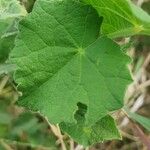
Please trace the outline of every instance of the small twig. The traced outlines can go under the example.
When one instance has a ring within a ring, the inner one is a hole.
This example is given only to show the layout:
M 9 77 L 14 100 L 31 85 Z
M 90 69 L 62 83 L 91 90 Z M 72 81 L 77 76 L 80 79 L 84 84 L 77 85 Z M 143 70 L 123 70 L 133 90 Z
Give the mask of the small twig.
M 144 62 L 143 67 L 144 68 L 146 68 L 148 65 L 150 61 L 150 53 L 149 53 Z
M 144 98 L 142 94 L 135 102 L 133 106 L 132 106 L 130 110 L 131 112 L 135 112 L 142 106 L 144 102 Z M 126 126 L 129 122 L 129 121 L 128 117 L 125 116 L 122 122 L 121 121 L 120 127 Z M 123 109 L 121 110 L 124 111 Z M 124 112 L 124 113 L 125 113 L 126 112 Z M 127 114 L 126 113 L 126 115 L 127 115 Z
M 75 149 L 76 150 L 83 150 L 85 148 L 81 145 L 77 145 Z
M 121 149 L 122 150 L 128 150 L 130 147 L 130 150 L 133 148 L 135 147 L 133 146 L 140 147 L 141 146 L 141 142 L 136 142 L 138 141 L 130 143 L 129 144 L 125 144 Z
M 84 150 L 89 150 L 89 147 L 88 147 Z
M 145 0 L 138 0 L 137 5 L 137 6 L 141 7 L 144 1 Z
M 150 86 L 150 80 L 148 80 L 138 86 L 137 90 L 142 90 Z
M 124 113 L 128 118 L 132 124 L 133 129 L 132 127 L 132 129 L 136 136 L 140 138 L 142 142 L 147 148 L 147 150 L 150 150 L 150 140 L 144 133 L 141 129 L 136 123 L 135 121 L 130 119 L 130 118 L 124 109 L 121 110 L 124 112 Z
M 74 150 L 74 142 L 71 138 L 70 141 L 70 150 Z
M 0 94 L 7 83 L 9 79 L 9 76 L 4 76 L 4 77 L 1 82 L 0 85 Z
M 50 124 L 47 118 L 45 117 L 44 117 L 46 121 L 50 127 L 55 136 L 58 138 L 61 144 L 62 150 L 67 150 L 67 149 L 63 140 L 63 134 L 62 136 L 58 123 L 57 126 Z
M 142 95 L 138 97 L 138 98 L 133 105 L 130 110 L 131 112 L 135 112 L 139 110 L 139 108 L 143 105 L 144 101 L 144 96 Z
M 8 144 L 4 142 L 5 141 L 1 139 L 0 142 L 1 146 L 4 148 L 6 149 L 4 150 L 13 150 Z
M 138 138 L 134 137 L 134 136 L 127 133 L 121 130 L 122 131 L 120 131 L 123 136 L 133 141 L 138 141 Z
M 11 86 L 9 86 L 7 87 L 1 91 L 0 90 L 0 95 L 4 95 L 10 92 L 12 92 L 12 90 L 13 90 Z
M 144 133 L 141 129 L 141 127 L 140 129 L 138 125 L 137 125 L 132 121 L 133 128 L 132 129 L 137 137 L 139 137 L 144 145 L 147 147 L 147 150 L 150 150 L 150 140 Z
M 62 150 L 67 150 L 65 144 L 63 140 L 63 135 L 62 135 L 58 124 L 57 123 L 58 136 L 60 140 L 62 148 Z

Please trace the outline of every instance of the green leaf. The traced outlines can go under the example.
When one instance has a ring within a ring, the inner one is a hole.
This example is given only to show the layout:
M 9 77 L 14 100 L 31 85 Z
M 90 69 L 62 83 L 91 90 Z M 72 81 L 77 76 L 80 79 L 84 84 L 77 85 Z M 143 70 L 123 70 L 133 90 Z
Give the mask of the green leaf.
M 150 119 L 146 117 L 140 115 L 136 113 L 130 112 L 127 108 L 126 111 L 128 114 L 130 118 L 131 116 L 131 120 L 132 119 L 139 123 L 140 124 L 146 129 L 150 132 Z
M 19 28 L 20 32 L 16 40 L 16 45 L 10 56 L 10 62 L 17 64 L 18 68 L 14 75 L 15 80 L 18 84 L 19 88 L 25 96 L 17 103 L 32 110 L 39 111 L 48 117 L 51 123 L 70 122 L 75 122 L 74 115 L 77 109 L 77 104 L 80 102 L 87 106 L 87 112 L 85 116 L 86 119 L 85 124 L 91 125 L 108 114 L 108 112 L 120 109 L 123 105 L 124 93 L 127 85 L 130 83 L 131 79 L 126 65 L 130 59 L 121 51 L 119 46 L 111 40 L 105 37 L 99 37 L 100 19 L 94 9 L 90 6 L 86 6 L 81 3 L 66 1 L 52 1 L 38 0 L 32 12 L 25 19 L 20 22 Z
M 25 11 L 24 7 L 21 6 L 17 0 L 0 0 L 0 36 L 1 38 L 9 36 L 8 35 L 9 32 L 9 35 L 12 35 L 16 33 L 16 26 L 14 22 L 15 22 L 16 18 L 19 18 L 26 15 L 26 11 Z
M 90 127 L 85 125 L 85 120 L 86 106 L 82 105 L 83 104 L 78 104 L 79 110 L 76 112 L 75 117 L 77 121 L 77 124 L 73 124 L 63 123 L 60 124 L 61 129 L 68 134 L 77 142 L 86 147 L 93 144 L 107 140 L 117 139 L 121 139 L 121 138 L 113 118 L 112 117 L 108 115 L 101 119 L 92 126 Z
M 26 15 L 26 13 L 25 9 L 21 6 L 17 0 L 0 0 L 0 62 L 2 62 L 6 60 L 10 51 L 14 46 L 14 42 L 17 31 L 17 23 L 19 18 Z
M 13 35 L 11 36 L 5 37 L 0 39 L 0 62 L 4 62 L 8 57 L 10 50 L 14 47 L 14 43 L 15 37 L 17 35 Z
M 137 34 L 143 34 L 150 35 L 150 16 L 140 8 L 136 6 L 129 0 L 81 0 L 84 1 L 86 3 L 91 5 L 96 9 L 99 14 L 99 16 L 103 16 L 104 18 L 103 17 L 102 33 L 106 35 L 106 33 L 109 37 L 114 38 L 118 37 L 129 36 Z

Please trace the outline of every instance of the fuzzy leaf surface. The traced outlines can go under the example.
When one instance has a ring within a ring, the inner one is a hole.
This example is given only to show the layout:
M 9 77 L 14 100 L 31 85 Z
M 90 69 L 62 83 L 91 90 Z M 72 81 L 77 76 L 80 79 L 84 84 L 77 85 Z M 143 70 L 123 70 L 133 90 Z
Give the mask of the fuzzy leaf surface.
M 92 125 L 111 111 L 119 109 L 123 106 L 123 99 L 125 90 L 127 85 L 131 79 L 126 65 L 129 60 L 129 58 L 121 51 L 119 46 L 111 40 L 105 37 L 99 37 L 99 30 L 101 22 L 95 10 L 90 6 L 86 6 L 79 2 L 63 1 L 52 1 L 38 0 L 35 4 L 35 6 L 31 14 L 21 21 L 19 27 L 20 32 L 17 38 L 15 47 L 10 56 L 10 62 L 17 64 L 18 68 L 15 74 L 15 80 L 18 84 L 19 88 L 23 93 L 24 95 L 21 100 L 18 101 L 18 104 L 26 107 L 32 110 L 39 111 L 48 117 L 51 123 L 70 122 L 75 122 L 74 115 L 77 110 L 77 105 L 79 102 L 87 106 L 87 112 L 85 116 L 85 124 Z
M 83 1 L 87 4 L 89 4 L 93 6 L 97 11 L 99 14 L 99 16 L 103 16 L 103 24 L 101 30 L 103 34 L 107 35 L 112 38 L 127 36 L 133 36 L 131 35 L 141 34 L 150 35 L 150 16 L 139 7 L 138 7 L 135 5 L 129 0 L 81 0 Z

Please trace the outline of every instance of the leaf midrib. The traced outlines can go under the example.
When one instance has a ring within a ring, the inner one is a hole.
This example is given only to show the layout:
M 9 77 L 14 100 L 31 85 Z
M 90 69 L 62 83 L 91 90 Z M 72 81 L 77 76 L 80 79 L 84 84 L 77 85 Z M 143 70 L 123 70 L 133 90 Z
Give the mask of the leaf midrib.
M 133 26 L 137 25 L 137 23 L 133 22 L 127 18 L 121 15 L 117 12 L 109 8 L 97 6 L 94 5 L 93 7 L 100 9 L 104 9 L 110 11 L 112 13 L 113 13 L 127 21 L 129 23 L 133 25 Z

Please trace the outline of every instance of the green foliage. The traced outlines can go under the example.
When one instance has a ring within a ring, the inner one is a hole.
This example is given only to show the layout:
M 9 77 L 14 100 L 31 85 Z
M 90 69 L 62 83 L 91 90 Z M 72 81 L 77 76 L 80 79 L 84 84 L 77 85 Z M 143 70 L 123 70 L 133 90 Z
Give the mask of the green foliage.
M 68 133 L 74 140 L 86 147 L 87 146 L 100 142 L 102 142 L 106 140 L 119 139 L 121 138 L 115 123 L 112 117 L 108 115 L 101 119 L 92 126 L 86 126 L 85 123 L 85 116 L 87 109 L 88 108 L 84 105 L 79 103 L 78 105 L 79 109 L 76 113 L 75 116 L 76 121 L 77 119 L 77 124 L 73 123 L 67 124 L 69 123 L 61 123 L 60 126 L 63 131 Z
M 20 142 L 23 144 L 40 145 L 42 145 L 46 147 L 50 147 L 54 149 L 55 145 L 56 138 L 51 132 L 48 128 L 48 125 L 43 121 L 41 120 L 40 122 L 40 117 L 39 117 L 35 115 L 30 112 L 24 112 L 16 116 L 14 112 L 13 114 L 12 111 L 17 111 L 14 109 L 18 109 L 10 105 L 8 101 L 4 100 L 0 100 L 0 138 L 7 139 Z
M 17 31 L 17 23 L 19 18 L 26 15 L 26 13 L 25 9 L 21 6 L 17 0 L 0 0 L 0 62 L 2 62 L 6 60 L 10 51 L 14 46 L 14 42 Z
M 146 117 L 140 115 L 136 113 L 130 112 L 127 108 L 126 111 L 128 114 L 130 118 L 134 120 L 140 124 L 146 129 L 150 132 L 150 119 Z
M 150 16 L 140 8 L 136 6 L 129 0 L 102 0 L 104 1 L 96 0 L 81 0 L 88 4 L 92 5 L 97 11 L 99 15 L 99 16 L 103 16 L 103 18 L 102 33 L 106 35 L 107 34 L 108 36 L 113 38 L 125 36 L 131 36 L 137 34 L 143 34 L 150 35 Z
M 17 68 L 14 74 L 14 79 L 18 88 L 24 95 L 17 102 L 18 105 L 26 107 L 33 111 L 38 111 L 49 119 L 50 123 L 59 124 L 62 130 L 72 137 L 75 141 L 85 146 L 108 140 L 117 139 L 121 139 L 120 135 L 114 120 L 109 114 L 123 107 L 123 102 L 124 94 L 128 84 L 132 81 L 127 66 L 130 60 L 128 56 L 123 52 L 128 46 L 121 47 L 111 40 L 106 35 L 112 38 L 135 35 L 136 34 L 145 34 L 150 35 L 150 16 L 127 0 L 107 0 L 103 1 L 93 0 L 82 0 L 82 2 L 75 0 L 37 0 L 34 6 L 34 10 L 21 21 L 22 17 L 26 15 L 26 11 L 17 0 L 0 0 L 0 62 L 6 61 L 11 49 L 9 64 L 0 66 L 0 75 L 13 71 Z M 12 140 L 16 140 L 25 143 L 30 143 L 34 145 L 42 145 L 54 148 L 56 139 L 49 131 L 48 125 L 44 123 L 38 117 L 31 113 L 27 112 L 15 116 L 3 109 L 0 104 L 0 136 Z M 139 122 L 149 129 L 148 120 L 132 114 L 132 118 Z M 20 1 L 26 8 L 29 13 L 31 11 L 35 0 Z M 13 45 L 16 37 L 15 47 Z
M 20 88 L 25 94 L 22 100 L 18 101 L 19 105 L 27 107 L 33 110 L 38 110 L 43 114 L 47 116 L 52 123 L 69 122 L 74 122 L 74 113 L 77 109 L 77 102 L 84 103 L 87 107 L 86 119 L 85 124 L 92 125 L 107 114 L 108 112 L 116 110 L 123 106 L 123 99 L 126 86 L 131 80 L 126 65 L 129 60 L 127 56 L 120 51 L 120 47 L 109 39 L 105 37 L 99 38 L 99 31 L 100 23 L 99 18 L 94 10 L 90 7 L 77 2 L 55 1 L 42 1 L 38 0 L 31 14 L 20 22 L 19 28 L 20 32 L 16 41 L 16 46 L 11 54 L 11 62 L 17 64 L 19 68 L 15 74 L 15 80 L 19 85 Z M 114 88 L 119 90 L 114 90 Z

